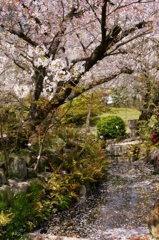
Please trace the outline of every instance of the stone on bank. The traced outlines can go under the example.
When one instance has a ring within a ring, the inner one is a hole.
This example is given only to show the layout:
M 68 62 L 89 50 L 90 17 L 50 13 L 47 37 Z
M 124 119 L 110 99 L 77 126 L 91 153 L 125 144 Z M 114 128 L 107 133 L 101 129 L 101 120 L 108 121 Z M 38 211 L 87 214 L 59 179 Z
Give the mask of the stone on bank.
M 148 225 L 150 232 L 155 239 L 159 239 L 159 200 L 158 198 L 154 205 L 152 209 L 148 218 Z
M 9 160 L 9 167 L 8 165 L 9 171 L 9 177 L 13 179 L 17 179 L 24 180 L 27 178 L 27 171 L 26 162 L 24 158 L 14 157 L 10 157 Z

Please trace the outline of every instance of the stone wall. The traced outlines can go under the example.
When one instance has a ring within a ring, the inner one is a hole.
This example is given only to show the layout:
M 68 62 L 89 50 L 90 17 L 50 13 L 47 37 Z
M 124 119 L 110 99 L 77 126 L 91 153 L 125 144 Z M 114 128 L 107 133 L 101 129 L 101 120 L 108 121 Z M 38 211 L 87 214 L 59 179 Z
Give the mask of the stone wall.
M 136 138 L 129 138 L 124 140 L 120 142 L 116 142 L 113 140 L 108 140 L 107 143 L 106 149 L 106 153 L 109 158 L 114 159 L 114 158 L 118 160 L 119 159 L 124 159 L 122 158 L 129 160 L 131 159 L 128 159 L 132 156 L 129 156 L 129 151 L 133 145 L 137 145 L 141 143 L 141 141 L 139 137 L 134 137 Z

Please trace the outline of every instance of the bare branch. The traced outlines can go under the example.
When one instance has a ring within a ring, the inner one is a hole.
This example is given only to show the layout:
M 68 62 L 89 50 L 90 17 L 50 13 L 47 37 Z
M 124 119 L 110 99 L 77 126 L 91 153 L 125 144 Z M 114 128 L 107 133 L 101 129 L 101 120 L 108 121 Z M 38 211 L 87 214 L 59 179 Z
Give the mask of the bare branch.
M 124 45 L 125 45 L 130 42 L 131 42 L 136 39 L 144 35 L 149 33 L 149 29 L 148 31 L 140 33 L 141 34 L 138 34 L 131 38 L 116 45 L 116 47 L 112 50 L 110 51 L 105 53 L 105 56 L 112 55 L 112 53 L 113 53 L 119 48 Z
M 107 17 L 113 13 L 120 9 L 125 8 L 132 5 L 137 4 L 142 4 L 147 3 L 154 2 L 154 0 L 145 1 L 139 0 L 136 1 L 128 3 L 130 4 L 121 5 L 121 4 L 114 9 L 114 10 L 109 13 L 108 13 L 106 17 Z M 122 4 L 122 1 L 121 2 Z
M 72 60 L 70 68 L 67 69 L 70 71 L 76 63 L 81 62 L 82 62 L 86 61 L 90 58 L 88 57 L 84 58 L 79 58 Z
M 89 2 L 90 1 L 86 0 L 87 4 L 89 5 L 95 16 L 99 23 L 101 24 L 101 21 L 98 17 L 95 10 Z
M 61 21 L 64 21 L 64 14 L 65 14 L 63 1 L 61 0 L 61 4 L 63 11 L 63 20 Z
M 108 49 L 113 42 L 116 38 L 120 32 L 121 31 L 121 27 L 119 26 L 115 26 L 106 38 L 105 44 L 104 48 L 102 44 L 102 43 L 95 48 L 95 49 L 87 61 L 86 60 L 85 66 L 85 70 L 86 72 L 90 70 L 90 68 L 94 66 L 97 62 L 97 61 L 101 60 L 105 57 L 105 53 L 104 53 L 106 49 Z
M 133 72 L 133 70 L 126 67 L 123 67 L 118 73 L 114 74 L 110 75 L 112 76 L 102 78 L 98 80 L 94 81 L 93 81 L 85 87 L 81 89 L 79 86 L 78 90 L 76 87 L 76 91 L 71 93 L 69 97 L 66 99 L 69 101 L 80 95 L 85 92 L 91 89 L 92 89 L 97 86 L 101 85 L 101 84 L 109 82 L 117 77 L 122 74 L 132 74 Z
M 106 12 L 107 4 L 107 0 L 104 0 L 104 3 L 102 7 L 102 12 L 101 27 L 102 39 L 102 43 L 103 51 L 106 47 L 105 43 L 106 39 Z
M 30 18 L 35 20 L 36 24 L 41 25 L 42 24 L 38 17 L 34 17 L 30 15 Z M 29 9 L 28 8 L 23 2 L 22 4 L 23 8 Z
M 52 54 L 52 59 L 54 59 L 56 53 L 59 45 L 60 44 L 60 40 L 59 37 L 60 33 L 58 32 L 57 32 L 52 41 L 50 45 L 49 50 L 48 56 L 50 57 Z
M 88 57 L 84 58 L 78 58 L 74 60 L 72 60 L 72 63 L 75 64 L 78 62 L 86 61 L 90 58 Z
M 19 31 L 15 31 L 14 29 L 10 29 L 6 31 L 11 32 L 9 33 L 13 34 L 24 40 L 30 44 L 35 47 L 38 46 L 38 42 L 37 44 L 36 42 L 31 40 L 29 36 L 28 38 L 24 33 Z
M 80 34 L 76 33 L 77 38 L 78 38 L 80 43 L 82 47 L 84 52 L 86 52 L 86 49 L 84 45 L 80 39 L 79 35 Z
M 110 53 L 109 52 L 109 56 L 121 54 L 127 54 L 128 52 L 126 50 L 122 49 L 118 49 L 118 52 Z
M 16 60 L 8 54 L 6 53 L 4 53 L 5 56 L 13 61 L 15 65 L 17 65 L 20 69 L 25 70 L 27 69 L 23 66 Z

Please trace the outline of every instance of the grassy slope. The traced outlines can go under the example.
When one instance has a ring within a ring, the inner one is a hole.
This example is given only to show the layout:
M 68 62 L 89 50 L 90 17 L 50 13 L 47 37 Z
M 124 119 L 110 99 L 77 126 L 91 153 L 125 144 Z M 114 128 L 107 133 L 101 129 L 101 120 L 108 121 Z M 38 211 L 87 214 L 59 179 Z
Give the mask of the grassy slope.
M 99 115 L 98 118 L 100 118 L 100 119 L 108 116 L 113 115 L 121 117 L 125 122 L 126 125 L 127 123 L 127 121 L 133 119 L 138 119 L 141 113 L 138 110 L 129 108 L 111 108 L 109 109 L 111 110 L 106 113 Z
M 105 117 L 112 115 L 121 117 L 124 121 L 126 125 L 127 126 L 127 122 L 129 120 L 138 119 L 141 113 L 138 110 L 129 108 L 111 108 L 107 110 L 109 111 L 105 113 L 104 113 L 100 115 L 99 115 L 93 119 L 91 126 L 92 126 L 91 131 L 93 133 L 96 135 L 97 134 L 96 125 L 99 120 Z M 126 127 L 128 133 L 130 131 L 128 127 L 127 127 Z

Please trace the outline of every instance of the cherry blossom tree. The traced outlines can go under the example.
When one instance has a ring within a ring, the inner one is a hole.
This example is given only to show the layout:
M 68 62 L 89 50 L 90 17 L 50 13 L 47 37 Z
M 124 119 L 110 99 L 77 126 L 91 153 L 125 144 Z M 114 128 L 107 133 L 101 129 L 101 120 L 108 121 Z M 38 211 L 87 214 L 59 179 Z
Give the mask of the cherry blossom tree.
M 159 100 L 159 96 L 158 92 L 159 86 L 159 51 L 158 38 L 158 34 L 153 35 L 152 33 L 151 36 L 146 36 L 142 37 L 142 41 L 136 42 L 135 48 L 134 48 L 128 53 L 131 54 L 131 58 L 134 59 L 134 63 L 133 67 L 134 71 L 133 78 L 134 76 L 134 81 L 137 85 L 133 88 L 136 88 L 137 92 L 140 93 L 142 104 L 141 108 L 139 109 L 142 113 L 140 116 L 139 120 L 149 120 L 152 115 L 152 110 L 154 107 L 154 105 L 158 104 Z
M 0 48 L 3 57 L 0 60 L 2 72 L 6 71 L 10 63 L 14 68 L 14 78 L 13 78 L 15 94 L 22 98 L 26 96 L 29 88 L 32 96 L 30 103 L 29 114 L 23 121 L 23 128 L 29 130 L 33 130 L 47 117 L 50 112 L 55 110 L 61 105 L 88 90 L 103 83 L 110 81 L 122 74 L 132 74 L 134 61 L 131 57 L 130 50 L 145 36 L 149 37 L 158 35 L 158 24 L 157 20 L 159 5 L 159 0 L 71 0 L 0 0 L 1 9 L 0 12 L 0 25 L 1 29 L 0 38 Z M 12 82 L 6 82 L 9 86 Z

